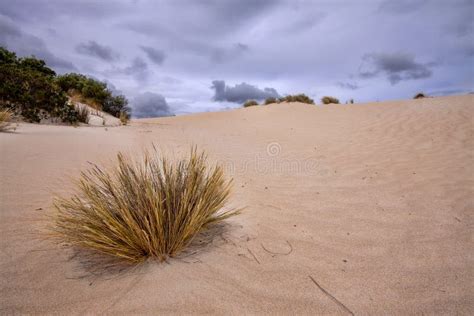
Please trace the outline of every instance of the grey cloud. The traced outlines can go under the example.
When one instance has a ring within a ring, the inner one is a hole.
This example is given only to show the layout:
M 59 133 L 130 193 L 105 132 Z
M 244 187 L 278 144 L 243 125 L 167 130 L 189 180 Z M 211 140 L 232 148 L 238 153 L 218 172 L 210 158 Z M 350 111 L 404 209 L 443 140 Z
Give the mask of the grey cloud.
M 392 85 L 394 85 L 403 80 L 428 78 L 432 76 L 432 71 L 429 67 L 435 65 L 432 63 L 420 63 L 415 61 L 415 56 L 410 54 L 402 53 L 384 54 L 386 53 L 372 53 L 370 54 L 366 54 L 363 58 L 363 63 L 359 72 L 360 78 L 371 78 L 381 74 L 385 74 Z M 369 69 L 365 70 L 361 69 L 366 65 Z
M 131 105 L 132 109 L 133 116 L 137 118 L 156 117 L 170 116 L 173 115 L 166 100 L 162 95 L 150 92 L 146 92 L 135 97 Z
M 225 81 L 221 80 L 216 80 L 212 82 L 212 87 L 210 87 L 216 91 L 213 98 L 214 101 L 226 101 L 231 102 L 242 103 L 250 99 L 262 100 L 271 97 L 281 97 L 276 90 L 272 88 L 265 88 L 262 90 L 255 86 L 248 84 L 244 82 L 236 85 L 233 87 L 226 86 Z
M 136 79 L 139 81 L 143 81 L 147 79 L 149 74 L 148 69 L 148 65 L 142 58 L 138 57 L 137 57 L 133 60 L 131 65 L 123 69 L 122 71 L 124 74 L 131 75 Z
M 428 3 L 428 0 L 386 0 L 381 3 L 379 7 L 379 11 L 387 13 L 396 14 L 403 14 L 412 12 L 417 10 L 421 8 Z
M 48 66 L 61 72 L 66 71 L 76 70 L 76 67 L 70 62 L 56 56 L 48 49 L 42 39 L 32 35 L 25 33 L 18 27 L 7 17 L 0 15 L 0 46 L 4 46 L 16 52 L 20 56 L 35 56 L 38 58 L 45 60 Z
M 118 54 L 115 53 L 110 47 L 99 44 L 97 42 L 93 41 L 89 41 L 86 43 L 82 43 L 76 46 L 76 51 L 82 54 L 92 56 L 101 59 L 105 61 L 112 61 L 118 58 Z
M 154 63 L 158 65 L 162 65 L 164 61 L 165 57 L 165 55 L 163 51 L 161 50 L 159 50 L 149 46 L 141 46 L 141 48 L 147 55 L 150 60 Z
M 337 82 L 336 85 L 341 88 L 343 89 L 352 90 L 356 90 L 360 88 L 357 83 L 343 82 Z
M 211 55 L 211 61 L 213 62 L 220 63 L 228 61 L 237 58 L 249 50 L 249 46 L 241 43 L 237 43 L 230 48 L 226 49 L 218 48 L 213 51 Z

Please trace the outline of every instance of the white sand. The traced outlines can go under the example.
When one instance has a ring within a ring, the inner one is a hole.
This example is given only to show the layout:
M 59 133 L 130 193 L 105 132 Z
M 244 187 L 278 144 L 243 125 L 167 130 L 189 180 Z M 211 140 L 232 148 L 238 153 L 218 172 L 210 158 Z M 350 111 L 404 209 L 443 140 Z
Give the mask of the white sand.
M 474 314 L 474 254 L 473 250 L 474 170 L 474 95 L 355 105 L 333 105 L 321 107 L 302 104 L 279 104 L 225 112 L 135 121 L 129 126 L 112 128 L 52 126 L 21 124 L 15 133 L 0 133 L 0 313 L 67 314 L 101 313 L 142 314 L 192 313 L 239 314 L 347 314 L 346 310 L 314 284 L 310 276 L 354 314 Z M 34 233 L 35 219 L 51 206 L 52 192 L 67 194 L 71 186 L 65 175 L 75 175 L 90 162 L 106 162 L 119 150 L 135 152 L 153 142 L 169 153 L 186 153 L 192 143 L 207 150 L 211 158 L 225 164 L 235 181 L 232 206 L 248 206 L 243 214 L 230 220 L 229 230 L 203 251 L 184 260 L 171 260 L 169 264 L 150 263 L 137 270 L 118 275 L 92 277 L 70 251 L 38 240 Z

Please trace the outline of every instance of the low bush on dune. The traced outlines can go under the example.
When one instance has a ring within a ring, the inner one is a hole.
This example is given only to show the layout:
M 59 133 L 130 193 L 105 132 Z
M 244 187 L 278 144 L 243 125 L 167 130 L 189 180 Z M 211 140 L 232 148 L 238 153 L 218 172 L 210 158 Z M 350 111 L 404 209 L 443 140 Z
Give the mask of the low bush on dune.
M 321 100 L 322 103 L 325 104 L 339 104 L 339 99 L 338 99 L 334 97 L 328 96 L 324 96 Z
M 57 76 L 54 70 L 48 67 L 44 61 L 35 57 L 20 57 L 3 47 L 0 47 L 0 107 L 9 108 L 19 117 L 31 122 L 39 122 L 43 119 L 58 119 L 64 122 L 76 124 L 78 115 L 68 101 L 68 96 L 75 101 L 83 101 L 118 118 L 122 115 L 130 116 L 130 110 L 127 99 L 123 96 L 113 96 L 106 84 L 79 74 L 69 74 Z
M 276 103 L 280 102 L 275 98 L 273 97 L 268 97 L 270 98 L 265 99 L 264 104 L 266 105 Z
M 418 99 L 425 98 L 426 96 L 424 93 L 420 92 L 421 93 L 417 93 L 413 98 L 414 99 Z
M 258 102 L 254 100 L 250 100 L 246 101 L 243 105 L 243 107 L 248 108 L 246 107 L 257 106 L 258 104 Z
M 131 110 L 128 106 L 128 100 L 122 95 L 114 96 L 106 83 L 99 81 L 81 74 L 73 73 L 69 73 L 57 77 L 56 81 L 60 88 L 72 98 L 73 100 L 88 104 L 98 110 L 101 110 L 110 114 L 118 118 L 122 115 L 126 115 L 129 119 Z
M 188 158 L 172 164 L 164 158 L 159 158 L 156 149 L 152 153 L 146 152 L 142 160 L 133 160 L 119 153 L 117 166 L 113 169 L 105 170 L 97 166 L 81 174 L 75 194 L 69 198 L 58 197 L 55 202 L 55 213 L 53 217 L 52 235 L 60 243 L 105 254 L 137 263 L 151 257 L 161 261 L 176 255 L 188 245 L 196 235 L 210 226 L 238 213 L 236 210 L 221 211 L 228 199 L 230 192 L 231 181 L 227 181 L 220 166 L 208 167 L 206 155 L 193 148 Z
M 4 132 L 15 128 L 12 127 L 11 120 L 13 115 L 10 109 L 0 109 L 0 132 Z
M 288 95 L 279 99 L 280 102 L 297 102 L 310 104 L 314 104 L 314 100 L 304 94 L 299 94 L 297 95 Z

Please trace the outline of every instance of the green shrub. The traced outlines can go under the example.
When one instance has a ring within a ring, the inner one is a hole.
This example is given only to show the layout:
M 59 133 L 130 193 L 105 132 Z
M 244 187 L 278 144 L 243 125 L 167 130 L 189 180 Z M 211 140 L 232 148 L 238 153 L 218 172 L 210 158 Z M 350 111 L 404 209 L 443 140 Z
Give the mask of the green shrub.
M 288 95 L 279 99 L 280 102 L 297 102 L 310 104 L 314 104 L 314 100 L 310 98 L 304 94 L 300 94 L 296 95 Z
M 266 105 L 276 103 L 280 102 L 275 98 L 273 97 L 268 97 L 270 98 L 265 99 L 264 104 Z
M 195 236 L 211 225 L 239 213 L 235 210 L 221 211 L 229 198 L 231 182 L 224 179 L 223 169 L 219 166 L 209 167 L 204 153 L 198 153 L 194 147 L 189 157 L 173 164 L 164 158 L 159 158 L 155 149 L 150 155 L 147 151 L 142 160 L 132 160 L 119 153 L 117 166 L 110 170 L 104 170 L 95 165 L 92 169 L 82 173 L 76 192 L 71 198 L 57 198 L 55 202 L 55 212 L 51 229 L 54 237 L 62 244 L 93 251 L 123 259 L 134 263 L 141 262 L 150 257 L 163 261 L 176 255 L 192 241 Z
M 414 99 L 418 99 L 425 98 L 426 96 L 424 93 L 420 92 L 421 93 L 417 93 L 413 98 Z
M 325 104 L 339 104 L 339 99 L 338 99 L 334 97 L 328 96 L 324 96 L 321 100 L 322 103 Z
M 111 91 L 107 87 L 106 83 L 101 82 L 83 75 L 74 73 L 70 73 L 56 77 L 56 81 L 63 91 L 68 93 L 72 97 L 78 97 L 79 101 L 97 107 L 98 110 L 101 110 L 119 118 L 122 112 L 129 117 L 131 110 L 128 106 L 128 100 L 123 95 L 113 96 Z
M 53 79 L 53 71 L 46 67 L 43 61 L 37 61 L 33 58 L 16 58 L 15 54 L 0 47 L 0 107 L 4 107 L 9 108 L 26 119 L 31 122 L 39 122 L 42 118 L 52 116 L 66 106 L 67 102 L 67 97 L 55 83 Z
M 254 100 L 250 100 L 246 101 L 243 105 L 243 107 L 248 108 L 246 107 L 257 106 L 258 104 L 258 102 Z

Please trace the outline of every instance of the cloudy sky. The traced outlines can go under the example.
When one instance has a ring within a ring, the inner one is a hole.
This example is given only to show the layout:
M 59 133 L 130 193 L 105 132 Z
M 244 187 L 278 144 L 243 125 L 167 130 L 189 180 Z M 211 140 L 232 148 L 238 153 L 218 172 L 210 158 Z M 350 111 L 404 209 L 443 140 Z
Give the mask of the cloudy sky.
M 409 98 L 420 91 L 433 95 L 459 94 L 474 91 L 474 0 L 378 0 L 350 1 L 334 0 L 282 1 L 258 0 L 202 0 L 149 1 L 145 0 L 100 1 L 96 0 L 17 0 L 0 2 L 0 45 L 15 51 L 21 56 L 32 54 L 43 59 L 59 73 L 80 72 L 107 82 L 113 89 L 126 95 L 138 117 L 219 110 L 240 106 L 246 99 L 300 93 L 305 93 L 316 100 L 325 95 L 333 95 L 344 101 L 354 97 L 357 102 Z

